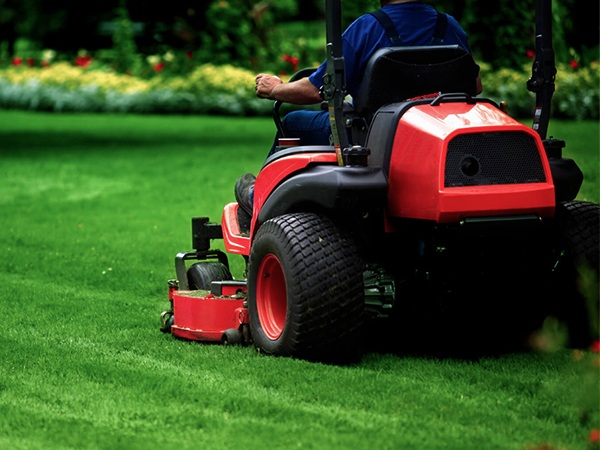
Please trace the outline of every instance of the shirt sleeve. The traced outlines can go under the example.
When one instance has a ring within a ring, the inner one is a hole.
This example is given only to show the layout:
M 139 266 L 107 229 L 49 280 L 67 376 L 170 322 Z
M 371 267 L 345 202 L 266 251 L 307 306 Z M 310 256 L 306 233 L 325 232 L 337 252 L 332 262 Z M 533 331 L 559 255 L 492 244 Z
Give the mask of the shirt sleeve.
M 344 58 L 347 91 L 351 95 L 355 96 L 362 80 L 362 74 L 364 70 L 364 66 L 373 52 L 381 45 L 377 45 L 383 34 L 383 29 L 379 30 L 371 30 L 379 26 L 375 18 L 368 14 L 360 17 L 349 26 L 342 35 L 342 50 Z M 309 78 L 312 84 L 319 89 L 323 84 L 323 77 L 326 73 L 326 60 Z
M 317 69 L 314 73 L 309 76 L 309 80 L 313 85 L 319 89 L 323 86 L 323 78 L 326 72 L 326 61 L 324 61 Z

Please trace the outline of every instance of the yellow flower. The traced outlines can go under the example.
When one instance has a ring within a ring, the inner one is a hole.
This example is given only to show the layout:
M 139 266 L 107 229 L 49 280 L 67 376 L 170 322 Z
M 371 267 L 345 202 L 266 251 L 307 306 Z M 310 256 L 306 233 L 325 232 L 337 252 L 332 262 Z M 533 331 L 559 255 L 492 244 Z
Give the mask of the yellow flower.
M 159 63 L 161 61 L 160 56 L 156 55 L 151 55 L 147 56 L 146 60 L 149 64 L 154 66 L 155 65 Z

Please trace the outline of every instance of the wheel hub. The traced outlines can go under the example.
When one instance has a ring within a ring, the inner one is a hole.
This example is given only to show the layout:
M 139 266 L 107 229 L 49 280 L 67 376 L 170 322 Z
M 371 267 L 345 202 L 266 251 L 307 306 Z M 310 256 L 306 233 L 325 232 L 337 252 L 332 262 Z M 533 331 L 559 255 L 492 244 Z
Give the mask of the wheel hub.
M 287 298 L 285 277 L 279 260 L 274 254 L 268 254 L 261 262 L 258 272 L 256 293 L 257 297 L 257 311 L 261 326 L 265 334 L 269 339 L 274 340 L 278 339 L 282 333 L 286 322 L 287 308 Z

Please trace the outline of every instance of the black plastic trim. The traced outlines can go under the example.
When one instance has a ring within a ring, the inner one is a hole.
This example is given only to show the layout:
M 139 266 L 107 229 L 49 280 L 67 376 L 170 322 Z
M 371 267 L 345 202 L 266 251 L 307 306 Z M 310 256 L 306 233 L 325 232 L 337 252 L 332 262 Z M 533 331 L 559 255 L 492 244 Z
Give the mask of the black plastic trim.
M 262 223 L 274 217 L 291 212 L 305 210 L 368 211 L 382 207 L 385 203 L 388 184 L 387 179 L 381 169 L 369 167 L 347 167 L 332 165 L 316 165 L 294 175 L 281 183 L 271 194 L 261 209 L 258 216 L 258 222 Z

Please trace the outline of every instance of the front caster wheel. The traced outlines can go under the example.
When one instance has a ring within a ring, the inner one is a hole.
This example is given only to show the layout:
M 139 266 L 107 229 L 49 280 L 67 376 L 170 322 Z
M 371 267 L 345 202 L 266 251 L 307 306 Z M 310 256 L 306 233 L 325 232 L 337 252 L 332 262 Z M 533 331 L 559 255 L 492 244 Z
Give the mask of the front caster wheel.
M 166 311 L 162 312 L 160 317 L 161 323 L 160 331 L 164 333 L 169 333 L 171 332 L 171 328 L 174 323 L 174 318 L 173 311 Z
M 239 329 L 233 328 L 225 330 L 222 336 L 221 341 L 222 345 L 242 345 L 243 341 L 243 337 L 242 333 Z
M 191 265 L 187 272 L 189 286 L 191 290 L 211 290 L 211 281 L 221 281 L 232 280 L 233 278 L 228 268 L 223 264 L 219 262 L 209 261 L 203 261 Z

